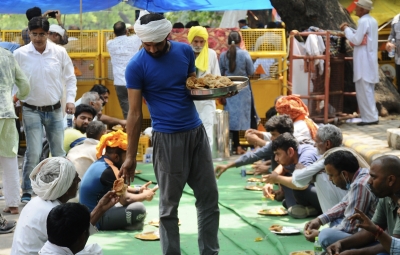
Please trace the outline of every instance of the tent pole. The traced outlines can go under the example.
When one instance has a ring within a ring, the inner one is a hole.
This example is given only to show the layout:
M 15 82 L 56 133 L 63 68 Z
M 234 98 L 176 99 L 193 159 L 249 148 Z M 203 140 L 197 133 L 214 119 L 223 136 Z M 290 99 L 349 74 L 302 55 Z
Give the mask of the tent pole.
M 82 40 L 83 36 L 81 35 L 83 35 L 82 30 L 83 32 L 83 27 L 82 12 L 82 0 L 80 0 L 80 38 L 81 50 L 83 49 L 83 45 L 81 44 L 83 44 Z

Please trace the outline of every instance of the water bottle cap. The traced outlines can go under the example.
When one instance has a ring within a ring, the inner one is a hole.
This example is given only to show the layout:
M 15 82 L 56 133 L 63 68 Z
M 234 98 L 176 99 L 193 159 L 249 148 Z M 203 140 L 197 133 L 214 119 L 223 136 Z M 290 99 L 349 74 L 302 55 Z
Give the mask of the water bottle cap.
M 318 237 L 315 237 L 315 241 L 318 241 Z
M 266 197 L 262 197 L 262 200 L 265 201 L 268 199 Z

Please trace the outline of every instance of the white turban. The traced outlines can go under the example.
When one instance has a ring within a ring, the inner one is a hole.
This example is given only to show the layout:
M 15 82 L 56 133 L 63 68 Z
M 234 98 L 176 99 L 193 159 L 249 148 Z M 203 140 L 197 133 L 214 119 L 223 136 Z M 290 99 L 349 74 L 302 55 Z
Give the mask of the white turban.
M 54 200 L 64 195 L 71 186 L 74 179 L 76 175 L 76 171 L 74 166 L 72 162 L 65 158 L 61 157 L 51 157 L 53 158 L 48 158 L 39 163 L 33 170 L 30 175 L 30 178 L 33 190 L 38 196 L 44 200 Z
M 146 24 L 141 24 L 140 18 L 145 15 L 149 14 L 149 12 L 145 11 L 141 11 L 139 17 L 135 23 L 134 28 L 134 30 L 137 35 L 141 40 L 143 42 L 152 42 L 157 43 L 163 41 L 168 35 L 171 31 L 172 29 L 172 25 L 170 21 L 166 19 L 152 21 Z

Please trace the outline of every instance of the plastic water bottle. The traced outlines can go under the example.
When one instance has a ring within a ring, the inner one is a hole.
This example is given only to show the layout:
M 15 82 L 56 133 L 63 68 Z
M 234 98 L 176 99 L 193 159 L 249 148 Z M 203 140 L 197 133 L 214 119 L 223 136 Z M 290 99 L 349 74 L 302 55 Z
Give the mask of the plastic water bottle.
M 318 240 L 318 237 L 315 237 L 314 248 L 314 254 L 317 255 L 321 255 L 323 251 L 323 250 Z
M 266 197 L 262 197 L 261 199 L 262 203 L 262 208 L 260 209 L 264 210 L 267 210 L 267 198 Z
M 73 115 L 71 114 L 67 114 L 67 127 L 72 127 L 72 123 Z
M 392 58 L 395 56 L 395 50 L 397 49 L 393 48 L 388 54 L 389 57 Z M 392 44 L 395 44 L 395 40 L 394 37 L 391 41 Z
M 242 166 L 241 171 L 241 175 L 242 179 L 245 179 L 246 177 L 246 167 L 244 166 Z

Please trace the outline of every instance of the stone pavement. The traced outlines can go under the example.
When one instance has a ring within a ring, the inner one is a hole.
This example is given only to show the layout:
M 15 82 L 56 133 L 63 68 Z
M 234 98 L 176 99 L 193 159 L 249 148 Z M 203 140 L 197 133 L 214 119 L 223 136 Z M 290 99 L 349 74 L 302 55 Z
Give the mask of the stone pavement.
M 352 123 L 344 123 L 339 126 L 343 133 L 345 146 L 353 148 L 365 158 L 368 163 L 380 155 L 389 154 L 400 156 L 400 150 L 393 150 L 388 147 L 386 130 L 392 128 L 396 128 L 400 126 L 400 116 L 392 116 L 388 118 L 381 118 L 378 125 L 364 126 L 360 127 Z M 11 247 L 12 243 L 13 233 L 0 235 L 0 255 L 6 255 L 10 254 Z M 3 214 L 7 219 L 18 220 L 18 215 Z M 0 210 L 2 211 L 5 206 L 4 200 L 0 200 Z M 0 173 L 0 186 L 2 186 L 2 176 Z M 23 159 L 19 157 L 19 164 L 21 165 Z M 20 205 L 20 212 L 24 206 Z

